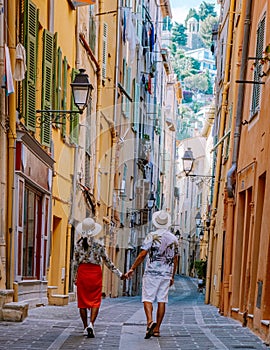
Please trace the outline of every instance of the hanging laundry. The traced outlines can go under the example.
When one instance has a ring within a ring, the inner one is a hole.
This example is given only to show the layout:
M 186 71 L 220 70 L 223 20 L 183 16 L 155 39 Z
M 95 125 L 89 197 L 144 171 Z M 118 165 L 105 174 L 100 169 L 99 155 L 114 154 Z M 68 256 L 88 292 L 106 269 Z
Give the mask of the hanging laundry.
M 133 22 L 133 17 L 131 9 L 127 9 L 126 26 L 126 38 L 129 44 L 129 63 L 131 63 L 132 64 L 134 60 L 136 52 L 136 31 L 135 26 Z
M 152 52 L 154 49 L 155 39 L 154 26 L 151 22 L 150 35 L 150 51 Z
M 142 41 L 143 51 L 143 55 L 145 55 L 148 50 L 149 46 L 149 40 L 148 27 L 148 23 L 146 22 L 144 22 L 142 30 Z
M 152 79 L 150 74 L 149 73 L 148 80 L 148 86 L 147 91 L 150 93 L 148 94 L 152 94 Z
M 145 76 L 143 73 L 141 81 L 144 86 L 146 82 Z
M 20 43 L 18 43 L 16 47 L 16 57 L 15 66 L 14 79 L 17 81 L 21 81 L 25 79 L 25 74 L 27 69 L 26 62 L 26 52 L 24 46 Z
M 5 82 L 6 92 L 7 96 L 14 92 L 15 91 L 14 88 L 12 72 L 11 67 L 10 55 L 8 46 L 5 43 Z
M 123 9 L 123 21 L 122 19 L 123 27 L 123 41 L 125 44 L 126 40 L 126 28 L 127 24 L 126 21 L 127 23 L 126 18 L 126 9 Z

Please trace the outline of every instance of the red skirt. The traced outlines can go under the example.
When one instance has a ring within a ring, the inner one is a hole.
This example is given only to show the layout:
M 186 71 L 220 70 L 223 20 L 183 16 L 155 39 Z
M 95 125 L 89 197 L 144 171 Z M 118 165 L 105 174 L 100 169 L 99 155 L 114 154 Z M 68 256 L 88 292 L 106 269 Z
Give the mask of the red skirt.
M 77 281 L 77 296 L 78 308 L 86 308 L 99 307 L 101 303 L 102 291 L 102 273 L 101 266 L 99 265 L 88 263 L 83 263 L 78 266 Z

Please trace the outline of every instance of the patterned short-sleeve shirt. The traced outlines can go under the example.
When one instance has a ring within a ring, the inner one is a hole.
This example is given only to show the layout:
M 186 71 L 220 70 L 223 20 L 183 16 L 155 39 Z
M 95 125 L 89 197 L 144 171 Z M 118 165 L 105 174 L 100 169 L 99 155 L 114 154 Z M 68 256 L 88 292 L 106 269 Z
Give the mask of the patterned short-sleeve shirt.
M 88 238 L 88 247 L 86 251 L 83 247 L 83 240 L 79 240 L 75 246 L 74 256 L 75 258 L 75 262 L 74 271 L 76 275 L 77 269 L 79 264 L 84 263 L 90 263 L 94 264 L 101 265 L 102 261 L 103 261 L 108 268 L 119 277 L 123 276 L 122 275 L 122 272 L 118 269 L 115 266 L 108 256 L 106 252 L 105 247 L 97 241 L 92 237 Z
M 174 264 L 174 257 L 179 254 L 178 244 L 178 240 L 172 233 L 167 230 L 159 229 L 154 232 L 150 232 L 145 239 L 141 248 L 148 251 L 144 275 L 158 276 L 162 277 L 171 278 L 173 274 Z

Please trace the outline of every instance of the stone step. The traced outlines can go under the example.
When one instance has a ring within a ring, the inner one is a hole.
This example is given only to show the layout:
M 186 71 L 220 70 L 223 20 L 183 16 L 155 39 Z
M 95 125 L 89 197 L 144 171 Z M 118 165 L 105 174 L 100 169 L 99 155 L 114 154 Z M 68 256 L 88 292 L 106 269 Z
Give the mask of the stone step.
M 29 305 L 27 302 L 10 302 L 5 304 L 4 304 L 2 308 L 2 316 L 4 321 L 19 322 L 23 321 L 28 315 L 28 311 Z

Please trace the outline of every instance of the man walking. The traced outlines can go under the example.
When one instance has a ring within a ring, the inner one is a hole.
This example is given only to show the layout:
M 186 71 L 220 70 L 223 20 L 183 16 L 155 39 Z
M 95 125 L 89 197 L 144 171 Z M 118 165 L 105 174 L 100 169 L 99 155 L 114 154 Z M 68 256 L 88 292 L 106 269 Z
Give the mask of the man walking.
M 177 266 L 178 258 L 178 239 L 169 230 L 171 223 L 170 215 L 164 210 L 153 213 L 152 221 L 157 230 L 149 233 L 145 239 L 141 248 L 142 249 L 129 271 L 125 274 L 128 279 L 133 275 L 134 271 L 144 260 L 147 255 L 147 259 L 142 282 L 142 300 L 147 321 L 147 327 L 145 339 L 148 339 L 152 336 L 160 337 L 160 327 L 165 314 L 166 304 L 168 301 L 168 296 L 169 288 L 174 282 L 174 277 Z M 158 304 L 156 318 L 156 322 L 153 321 L 153 302 L 156 300 Z

